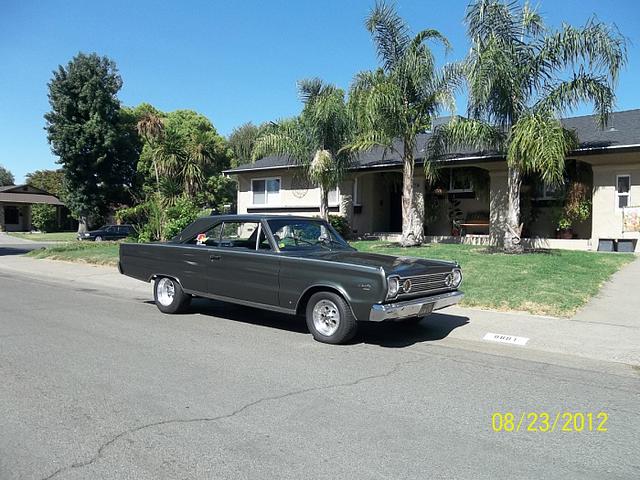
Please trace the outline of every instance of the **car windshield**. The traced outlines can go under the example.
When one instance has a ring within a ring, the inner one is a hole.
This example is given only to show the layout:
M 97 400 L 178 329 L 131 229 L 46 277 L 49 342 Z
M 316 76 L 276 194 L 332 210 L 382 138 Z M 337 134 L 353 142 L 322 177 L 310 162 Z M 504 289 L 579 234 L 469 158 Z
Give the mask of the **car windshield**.
M 284 219 L 272 219 L 267 222 L 274 236 L 276 243 L 281 251 L 285 251 L 309 249 L 316 250 L 324 249 L 328 250 L 343 249 L 351 249 L 346 242 L 333 228 L 324 221 L 311 219 L 307 220 L 293 219 Z

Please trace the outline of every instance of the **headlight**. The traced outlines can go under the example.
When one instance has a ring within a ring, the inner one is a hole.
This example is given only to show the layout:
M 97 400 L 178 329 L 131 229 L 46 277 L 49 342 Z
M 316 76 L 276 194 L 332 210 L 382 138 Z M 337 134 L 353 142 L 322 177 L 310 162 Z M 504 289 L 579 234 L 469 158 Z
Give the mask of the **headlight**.
M 397 277 L 388 277 L 387 282 L 388 285 L 387 290 L 387 294 L 386 298 L 389 299 L 395 298 L 397 296 L 399 289 L 399 278 Z
M 83 233 L 84 237 L 88 237 L 91 235 L 88 233 L 84 233 L 84 235 Z
M 462 281 L 462 274 L 461 270 L 456 268 L 452 271 L 451 275 L 452 275 L 451 283 L 451 287 L 456 288 L 458 288 Z

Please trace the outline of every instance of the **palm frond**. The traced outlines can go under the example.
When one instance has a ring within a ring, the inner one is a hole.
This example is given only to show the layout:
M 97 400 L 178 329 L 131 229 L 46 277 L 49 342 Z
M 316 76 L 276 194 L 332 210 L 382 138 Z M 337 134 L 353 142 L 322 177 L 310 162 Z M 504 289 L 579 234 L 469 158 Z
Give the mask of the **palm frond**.
M 506 139 L 503 131 L 491 124 L 479 120 L 456 117 L 449 122 L 435 128 L 427 144 L 427 159 L 434 160 L 442 159 L 446 154 L 451 153 L 464 149 L 468 149 L 476 151 L 485 150 L 501 151 Z
M 409 36 L 409 29 L 407 25 L 404 21 L 397 13 L 393 6 L 383 1 L 378 1 L 365 21 L 366 28 L 373 36 L 379 58 L 386 70 L 391 70 L 402 57 L 411 40 Z
M 537 173 L 546 184 L 557 184 L 562 181 L 567 153 L 577 147 L 577 141 L 574 133 L 564 128 L 559 120 L 543 113 L 539 114 L 532 113 L 524 116 L 512 127 L 507 155 L 507 161 L 511 167 L 517 167 L 526 173 Z
M 612 111 L 615 97 L 613 90 L 609 84 L 606 77 L 579 72 L 571 79 L 548 86 L 542 97 L 536 103 L 533 108 L 534 112 L 539 114 L 561 116 L 574 109 L 583 103 L 592 102 L 597 113 L 602 127 L 607 123 L 608 115 Z
M 616 27 L 602 23 L 592 18 L 584 27 L 574 27 L 570 25 L 563 25 L 562 29 L 547 36 L 542 40 L 538 48 L 537 58 L 534 66 L 538 74 L 550 76 L 554 72 L 565 70 L 569 66 L 585 67 L 592 71 L 606 73 L 615 83 L 622 68 L 627 64 L 627 51 L 626 40 Z

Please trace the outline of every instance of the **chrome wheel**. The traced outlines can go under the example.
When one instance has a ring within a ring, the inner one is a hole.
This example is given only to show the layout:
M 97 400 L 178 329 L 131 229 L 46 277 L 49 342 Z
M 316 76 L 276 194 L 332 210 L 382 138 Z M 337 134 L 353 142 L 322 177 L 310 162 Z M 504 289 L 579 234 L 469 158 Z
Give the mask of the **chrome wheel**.
M 157 300 L 161 305 L 165 306 L 169 306 L 173 303 L 175 294 L 175 287 L 174 283 L 171 279 L 167 278 L 163 278 L 157 283 L 156 292 Z
M 330 300 L 322 299 L 315 304 L 312 315 L 313 317 L 313 323 L 316 330 L 323 335 L 327 336 L 331 336 L 338 330 L 340 323 L 340 313 L 336 304 Z
M 102 242 L 102 240 L 103 240 L 101 236 L 96 236 L 95 239 L 96 242 Z

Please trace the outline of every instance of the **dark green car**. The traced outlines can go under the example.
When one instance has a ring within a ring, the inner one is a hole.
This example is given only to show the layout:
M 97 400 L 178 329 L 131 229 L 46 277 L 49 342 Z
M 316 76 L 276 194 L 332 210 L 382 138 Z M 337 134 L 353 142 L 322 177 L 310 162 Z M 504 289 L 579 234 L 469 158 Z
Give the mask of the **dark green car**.
M 462 280 L 462 273 L 458 264 L 451 262 L 357 252 L 326 221 L 306 217 L 255 215 L 228 215 L 200 218 L 169 242 L 145 244 L 124 243 L 120 245 L 119 269 L 121 273 L 147 282 L 154 281 L 154 296 L 157 307 L 164 313 L 176 313 L 186 310 L 193 295 L 291 314 L 305 315 L 309 330 L 317 341 L 336 344 L 346 342 L 356 334 L 358 322 L 387 320 L 415 322 L 434 311 L 459 302 L 464 295 L 458 289 Z

